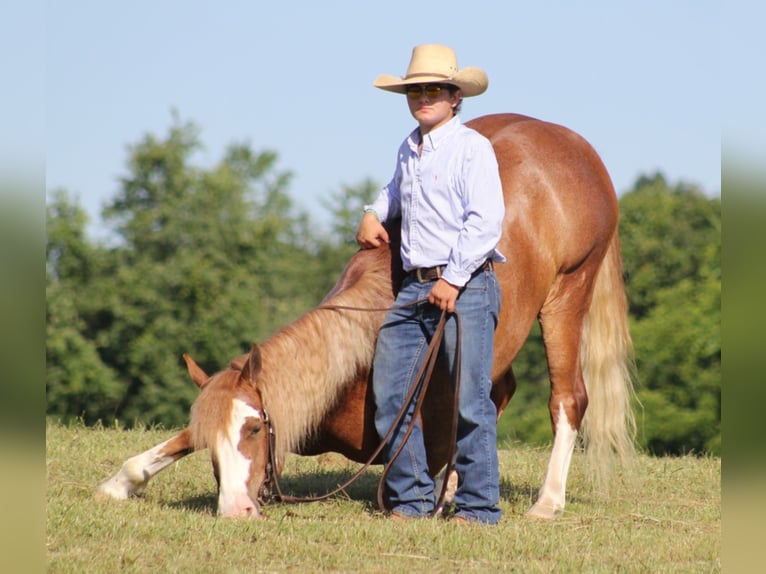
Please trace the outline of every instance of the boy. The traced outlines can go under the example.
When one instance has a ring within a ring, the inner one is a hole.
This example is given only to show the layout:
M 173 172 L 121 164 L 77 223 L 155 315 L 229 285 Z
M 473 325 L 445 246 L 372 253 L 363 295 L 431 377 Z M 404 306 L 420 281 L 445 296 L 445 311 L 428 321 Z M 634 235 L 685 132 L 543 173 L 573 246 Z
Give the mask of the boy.
M 489 140 L 463 125 L 458 114 L 463 99 L 484 93 L 489 82 L 483 70 L 473 67 L 458 69 L 454 51 L 444 45 L 426 45 L 415 47 L 405 77 L 379 76 L 373 85 L 383 90 L 405 94 L 410 112 L 419 125 L 400 146 L 394 176 L 365 211 L 356 236 L 361 248 L 376 248 L 389 240 L 383 221 L 401 216 L 401 257 L 406 276 L 395 303 L 396 308 L 427 298 L 428 304 L 390 310 L 379 332 L 374 362 L 373 389 L 376 406 L 375 425 L 382 438 L 388 431 L 412 383 L 443 310 L 459 313 L 462 342 L 457 456 L 455 467 L 459 477 L 455 500 L 455 520 L 495 524 L 499 521 L 499 475 L 496 445 L 496 409 L 490 398 L 494 332 L 498 320 L 500 293 L 493 266 L 506 260 L 497 249 L 504 215 L 504 202 L 496 158 Z M 418 424 L 388 474 L 385 487 L 393 518 L 426 517 L 435 507 L 434 481 L 428 474 L 422 433 Z M 455 363 L 457 322 L 452 315 L 447 322 L 442 350 L 451 369 Z M 406 417 L 383 453 L 386 462 L 398 447 L 408 423 Z

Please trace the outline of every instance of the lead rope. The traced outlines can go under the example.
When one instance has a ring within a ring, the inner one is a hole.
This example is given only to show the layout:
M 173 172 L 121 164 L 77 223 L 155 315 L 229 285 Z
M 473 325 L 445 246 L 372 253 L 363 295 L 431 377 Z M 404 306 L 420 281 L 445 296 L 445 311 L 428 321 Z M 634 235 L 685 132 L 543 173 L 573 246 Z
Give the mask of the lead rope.
M 384 483 L 391 466 L 403 449 L 418 419 L 437 359 L 446 326 L 447 312 L 443 310 L 435 331 L 413 385 L 394 421 L 387 433 L 371 456 L 353 476 L 333 490 L 325 494 L 313 497 L 296 497 L 286 495 L 282 492 L 278 477 L 278 463 L 276 459 L 276 439 L 273 424 L 267 416 L 270 472 L 267 468 L 267 480 L 271 481 L 277 493 L 277 500 L 289 503 L 299 503 L 321 501 L 345 490 L 363 474 L 380 454 L 393 435 L 397 427 L 404 418 L 416 394 L 417 399 L 411 419 L 401 443 L 384 468 L 377 490 L 377 502 L 381 512 L 388 513 L 383 494 Z M 448 478 L 454 466 L 456 449 L 461 361 L 461 332 L 458 312 L 454 312 L 457 330 L 455 367 L 453 373 L 454 396 L 450 438 L 450 447 L 440 493 L 435 506 L 429 517 L 436 515 L 442 508 L 448 485 Z M 387 311 L 391 308 L 369 308 L 335 305 L 324 305 L 317 309 L 374 312 Z M 427 302 L 426 298 L 405 305 L 393 308 L 405 308 Z

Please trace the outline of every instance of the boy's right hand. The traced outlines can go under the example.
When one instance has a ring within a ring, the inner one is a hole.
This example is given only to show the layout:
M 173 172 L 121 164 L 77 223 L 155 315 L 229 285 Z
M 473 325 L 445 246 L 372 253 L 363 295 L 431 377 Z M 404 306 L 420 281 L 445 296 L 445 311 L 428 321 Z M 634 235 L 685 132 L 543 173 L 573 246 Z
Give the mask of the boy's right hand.
M 388 244 L 390 242 L 388 233 L 385 228 L 378 220 L 375 214 L 370 212 L 364 214 L 357 231 L 356 239 L 359 245 L 364 249 L 374 248 L 379 246 L 384 243 Z

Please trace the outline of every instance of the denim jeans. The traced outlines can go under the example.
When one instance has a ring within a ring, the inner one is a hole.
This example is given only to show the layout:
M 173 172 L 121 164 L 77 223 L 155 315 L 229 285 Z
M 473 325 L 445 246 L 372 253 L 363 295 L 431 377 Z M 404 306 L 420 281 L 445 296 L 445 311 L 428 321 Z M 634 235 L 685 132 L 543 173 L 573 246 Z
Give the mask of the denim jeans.
M 457 454 L 455 469 L 458 474 L 458 488 L 455 495 L 456 515 L 470 520 L 491 524 L 497 523 L 502 515 L 499 506 L 499 474 L 496 440 L 496 408 L 490 397 L 494 334 L 498 319 L 500 292 L 494 270 L 486 269 L 474 275 L 459 295 L 456 305 L 461 331 L 461 368 Z M 380 438 L 387 434 L 403 403 L 424 358 L 425 352 L 441 316 L 441 310 L 427 302 L 416 306 L 389 310 L 379 333 L 374 361 L 373 388 L 376 406 L 375 425 Z M 428 473 L 422 430 L 419 423 L 388 473 L 385 489 L 391 511 L 408 516 L 425 516 L 434 509 L 436 495 L 434 482 Z M 427 297 L 434 282 L 420 283 L 407 276 L 397 297 L 395 306 L 401 306 Z M 456 347 L 456 320 L 452 314 L 447 322 L 441 351 L 450 369 L 454 366 Z M 412 407 L 383 452 L 386 463 L 399 446 L 412 415 Z

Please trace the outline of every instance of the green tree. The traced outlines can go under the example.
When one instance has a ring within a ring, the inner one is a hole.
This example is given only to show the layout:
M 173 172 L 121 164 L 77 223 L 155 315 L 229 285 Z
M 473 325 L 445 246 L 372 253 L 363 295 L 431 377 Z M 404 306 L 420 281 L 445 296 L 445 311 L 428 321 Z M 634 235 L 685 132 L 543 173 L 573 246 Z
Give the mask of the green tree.
M 80 417 L 87 422 L 93 422 L 107 413 L 115 413 L 121 396 L 121 386 L 116 373 L 102 361 L 96 343 L 86 337 L 86 325 L 78 311 L 80 304 L 87 299 L 87 289 L 90 281 L 98 273 L 103 253 L 88 243 L 85 234 L 87 215 L 63 190 L 56 190 L 47 208 L 47 293 L 46 396 L 48 413 L 66 418 Z
M 706 251 L 720 241 L 720 199 L 708 199 L 697 186 L 680 183 L 671 189 L 661 173 L 650 176 L 639 177 L 633 189 L 620 198 L 620 230 L 622 241 L 622 249 L 630 295 L 630 313 L 637 318 L 643 318 L 657 303 L 657 298 L 663 289 L 670 287 L 685 279 L 699 281 L 707 263 Z
M 329 235 L 318 243 L 317 259 L 320 264 L 320 279 L 318 285 L 323 294 L 328 292 L 334 285 L 348 261 L 359 249 L 356 239 L 356 231 L 361 220 L 364 205 L 371 202 L 381 187 L 370 179 L 366 179 L 356 185 L 342 185 L 339 191 L 331 195 L 329 199 L 322 199 L 321 204 L 330 214 L 331 225 Z
M 197 127 L 176 119 L 165 138 L 148 135 L 130 150 L 129 174 L 121 180 L 121 189 L 103 212 L 118 234 L 118 245 L 105 253 L 105 263 L 86 273 L 87 261 L 81 264 L 72 254 L 88 246 L 72 241 L 49 245 L 50 298 L 67 297 L 76 303 L 69 311 L 79 318 L 68 338 L 96 351 L 95 357 L 119 378 L 120 398 L 117 408 L 93 408 L 88 419 L 118 417 L 130 425 L 135 420 L 176 425 L 184 424 L 197 391 L 184 371 L 181 355 L 187 351 L 211 373 L 222 368 L 230 359 L 296 317 L 320 299 L 316 286 L 319 267 L 306 215 L 295 212 L 286 190 L 291 174 L 275 170 L 276 153 L 265 151 L 257 154 L 246 145 L 231 145 L 220 162 L 210 169 L 196 168 L 191 161 L 200 144 Z M 51 339 L 63 338 L 63 324 L 49 322 Z M 50 372 L 64 368 L 60 353 L 51 358 Z M 74 416 L 81 415 L 68 406 L 59 411 Z
M 720 454 L 720 361 L 721 353 L 720 330 L 721 280 L 720 254 L 721 207 L 719 198 L 708 198 L 697 188 L 682 183 L 670 188 L 662 176 L 640 178 L 632 191 L 621 198 L 622 214 L 620 224 L 639 379 L 637 394 L 643 408 L 639 415 L 640 440 L 650 452 L 658 454 L 679 454 L 687 452 L 708 452 Z

